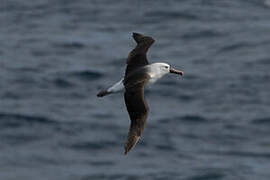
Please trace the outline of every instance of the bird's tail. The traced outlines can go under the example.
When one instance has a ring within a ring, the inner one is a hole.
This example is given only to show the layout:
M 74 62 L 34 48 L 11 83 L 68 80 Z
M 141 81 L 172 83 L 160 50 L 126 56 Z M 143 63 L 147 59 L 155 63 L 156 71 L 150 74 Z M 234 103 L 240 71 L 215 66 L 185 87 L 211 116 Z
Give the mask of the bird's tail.
M 113 92 L 111 92 L 106 89 L 107 90 L 101 90 L 97 95 L 98 97 L 102 97 L 110 94 Z
M 106 89 L 101 90 L 97 95 L 98 97 L 102 97 L 110 94 L 119 92 L 123 90 L 124 89 L 123 80 L 122 78 L 120 81 L 116 83 L 112 86 Z

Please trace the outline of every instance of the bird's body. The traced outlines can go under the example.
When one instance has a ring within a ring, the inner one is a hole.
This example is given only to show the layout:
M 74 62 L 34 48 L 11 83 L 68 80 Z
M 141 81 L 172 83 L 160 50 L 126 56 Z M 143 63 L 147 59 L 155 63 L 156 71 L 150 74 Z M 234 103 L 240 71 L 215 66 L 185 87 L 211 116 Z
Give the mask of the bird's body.
M 168 73 L 161 71 L 160 70 L 160 65 L 169 65 L 165 63 L 152 63 L 154 64 L 147 65 L 143 67 L 138 69 L 137 72 L 132 74 L 132 76 L 136 76 L 136 74 L 141 74 L 146 73 L 149 77 L 148 84 L 152 84 L 156 82 L 157 80 L 161 78 L 166 74 Z M 125 89 L 124 82 L 124 78 L 121 79 L 121 80 L 117 82 L 106 90 L 108 94 L 117 93 L 123 91 Z
M 145 36 L 137 33 L 133 33 L 133 37 L 137 43 L 136 48 L 132 50 L 129 54 L 127 62 L 127 66 L 124 78 L 119 81 L 109 88 L 105 90 L 100 91 L 97 96 L 102 97 L 106 95 L 122 91 L 123 90 L 125 91 L 124 96 L 126 105 L 131 121 L 128 137 L 125 147 L 125 155 L 135 146 L 139 139 L 145 126 L 149 110 L 147 103 L 144 97 L 144 88 L 147 83 L 154 83 L 166 74 L 170 73 L 174 73 L 178 74 L 183 75 L 182 71 L 175 70 L 166 63 L 157 63 L 149 64 L 147 59 L 146 54 L 151 45 L 154 43 L 154 39 L 148 36 Z

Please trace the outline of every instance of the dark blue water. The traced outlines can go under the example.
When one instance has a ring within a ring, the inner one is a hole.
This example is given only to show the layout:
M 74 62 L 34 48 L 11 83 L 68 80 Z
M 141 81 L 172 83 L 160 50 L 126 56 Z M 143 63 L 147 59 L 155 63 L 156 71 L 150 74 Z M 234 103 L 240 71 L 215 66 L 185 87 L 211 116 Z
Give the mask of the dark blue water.
M 270 176 L 270 6 L 270 1 L 260 0 L 188 0 L 182 1 L 170 0 L 166 1 L 160 0 L 137 1 L 125 0 L 82 0 L 78 1 L 64 0 L 2 0 L 0 6 L 0 168 L 0 180 L 45 180 L 49 179 L 66 180 L 122 180 L 126 179 L 169 180 L 268 180 Z M 131 36 L 132 31 L 140 32 L 155 38 L 156 42 L 149 51 L 149 61 L 154 62 L 164 61 L 185 72 L 184 79 L 170 74 L 145 91 L 150 108 L 147 126 L 139 143 L 127 156 L 123 156 L 129 121 L 122 94 L 118 94 L 99 99 L 95 96 L 99 89 L 112 84 L 120 79 L 124 73 L 126 57 L 135 44 Z

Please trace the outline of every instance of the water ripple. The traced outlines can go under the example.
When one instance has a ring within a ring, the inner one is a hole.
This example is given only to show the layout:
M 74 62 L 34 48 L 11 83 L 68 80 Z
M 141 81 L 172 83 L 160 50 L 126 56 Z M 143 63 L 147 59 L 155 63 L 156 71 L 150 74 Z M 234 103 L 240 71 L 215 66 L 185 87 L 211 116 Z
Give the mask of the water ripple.
M 208 120 L 202 116 L 198 115 L 186 115 L 184 116 L 183 116 L 176 118 L 186 122 L 193 123 L 201 123 L 208 122 Z
M 7 127 L 16 127 L 25 125 L 38 124 L 52 124 L 56 123 L 55 121 L 46 117 L 30 115 L 23 114 L 7 113 L 0 113 L 0 125 L 2 128 Z
M 53 83 L 58 87 L 63 88 L 68 88 L 73 87 L 73 83 L 72 83 L 69 81 L 65 79 L 59 77 L 59 78 L 54 79 Z
M 53 43 L 53 46 L 56 48 L 73 49 L 81 49 L 85 47 L 85 45 L 81 42 L 72 41 L 70 42 L 63 42 Z
M 204 173 L 206 174 L 198 175 L 197 175 L 188 179 L 189 180 L 217 180 L 222 179 L 226 176 L 224 174 L 220 173 Z
M 67 145 L 67 147 L 68 147 L 75 150 L 89 151 L 90 150 L 99 150 L 108 148 L 115 147 L 119 145 L 116 141 L 100 141 L 96 142 L 77 142 L 70 144 Z
M 240 49 L 247 47 L 251 47 L 255 46 L 246 42 L 238 42 L 240 43 L 236 43 L 228 45 L 227 45 L 220 49 L 219 52 L 228 52 Z
M 265 117 L 267 118 L 255 119 L 250 122 L 255 125 L 270 125 L 270 117 Z
M 149 12 L 145 13 L 146 16 L 151 17 L 157 17 L 165 19 L 170 18 L 175 18 L 180 19 L 178 18 L 189 20 L 197 20 L 199 17 L 196 15 L 192 14 L 189 12 L 170 11 L 151 11 L 153 12 Z
M 70 76 L 78 78 L 82 80 L 95 80 L 99 79 L 105 75 L 101 73 L 96 71 L 86 70 L 80 70 L 82 71 L 74 72 L 73 72 L 69 74 Z
M 215 38 L 221 36 L 222 36 L 222 34 L 218 32 L 211 30 L 202 30 L 204 31 L 194 32 L 189 32 L 182 35 L 182 38 L 185 40 L 196 40 L 200 38 Z
M 238 151 L 219 151 L 215 152 L 216 151 L 212 152 L 208 152 L 211 153 L 219 155 L 233 156 L 238 157 L 255 158 L 264 158 L 262 159 L 266 158 L 269 159 L 270 157 L 270 153 L 268 152 L 260 152 Z

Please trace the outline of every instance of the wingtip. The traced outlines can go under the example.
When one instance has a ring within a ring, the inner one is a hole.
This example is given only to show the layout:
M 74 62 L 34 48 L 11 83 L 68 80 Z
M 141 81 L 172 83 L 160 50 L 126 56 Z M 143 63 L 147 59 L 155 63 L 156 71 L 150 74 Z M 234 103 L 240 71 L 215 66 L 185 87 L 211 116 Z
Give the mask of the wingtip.
M 133 32 L 132 36 L 134 40 L 138 43 L 145 41 L 147 41 L 150 45 L 154 43 L 155 41 L 152 37 L 148 36 L 146 36 L 142 34 L 135 32 Z
M 130 149 L 127 148 L 129 147 L 125 146 L 124 156 L 125 155 L 127 155 L 130 150 Z
M 142 35 L 140 33 L 134 32 L 133 31 L 132 36 Z
M 127 155 L 130 150 L 135 146 L 140 138 L 140 136 L 130 136 L 132 137 L 128 137 L 128 139 L 125 145 L 125 150 L 124 154 Z
M 138 43 L 139 43 L 142 36 L 143 35 L 135 32 L 133 32 L 132 36 L 134 40 Z

